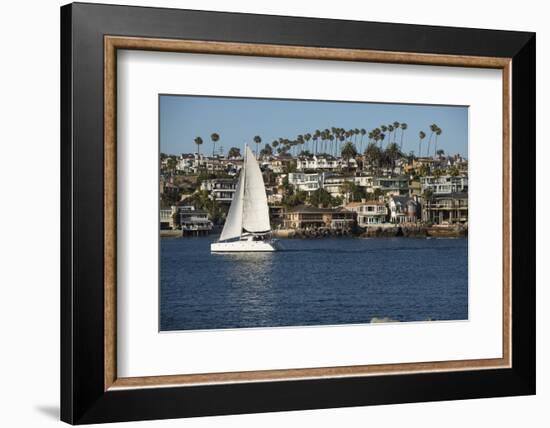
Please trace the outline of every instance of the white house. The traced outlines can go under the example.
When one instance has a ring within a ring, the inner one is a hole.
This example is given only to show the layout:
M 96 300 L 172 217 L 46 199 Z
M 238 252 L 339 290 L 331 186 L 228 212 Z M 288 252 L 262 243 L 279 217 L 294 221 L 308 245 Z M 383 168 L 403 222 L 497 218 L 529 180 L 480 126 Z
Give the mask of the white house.
M 316 170 L 333 171 L 339 169 L 341 166 L 340 161 L 332 156 L 328 155 L 323 155 L 317 156 L 299 156 L 297 160 L 297 171 Z
M 215 199 L 219 202 L 225 203 L 229 203 L 232 201 L 236 188 L 236 180 L 232 178 L 218 178 L 205 180 L 201 183 L 200 189 L 208 191 L 210 199 Z
M 305 191 L 311 193 L 323 187 L 324 181 L 327 174 L 322 172 L 312 173 L 297 172 L 293 173 L 288 173 L 288 180 L 289 184 L 293 186 L 296 190 Z
M 465 176 L 456 176 L 447 175 L 438 177 L 432 176 L 421 177 L 420 179 L 422 191 L 430 190 L 434 195 L 442 194 L 446 194 L 464 192 L 468 192 L 468 178 Z
M 406 223 L 416 223 L 420 218 L 420 204 L 415 197 L 403 196 L 391 196 L 389 200 L 390 217 L 390 221 L 397 224 Z
M 357 213 L 357 224 L 361 227 L 365 227 L 382 224 L 387 221 L 388 213 L 388 209 L 385 203 L 381 201 L 369 201 L 363 200 L 360 202 L 354 202 L 348 203 L 345 207 L 346 209 Z

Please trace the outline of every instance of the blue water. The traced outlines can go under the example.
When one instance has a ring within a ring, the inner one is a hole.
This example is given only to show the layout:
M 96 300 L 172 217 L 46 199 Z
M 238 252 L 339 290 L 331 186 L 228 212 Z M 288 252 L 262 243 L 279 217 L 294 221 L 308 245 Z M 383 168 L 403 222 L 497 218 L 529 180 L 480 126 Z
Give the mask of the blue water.
M 377 239 L 344 238 L 301 240 L 282 240 L 285 251 L 271 253 L 211 254 L 209 248 L 212 237 L 177 239 L 161 239 L 161 288 L 160 327 L 162 331 L 174 330 L 323 325 L 367 323 L 376 317 L 402 321 L 446 320 L 463 320 L 468 318 L 467 239 L 413 239 L 409 238 Z

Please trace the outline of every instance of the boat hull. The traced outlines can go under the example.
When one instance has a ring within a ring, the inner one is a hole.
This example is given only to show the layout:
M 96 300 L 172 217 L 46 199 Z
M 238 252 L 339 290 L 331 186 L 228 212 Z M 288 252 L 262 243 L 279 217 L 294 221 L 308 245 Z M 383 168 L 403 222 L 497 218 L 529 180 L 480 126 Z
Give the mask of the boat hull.
M 216 242 L 211 244 L 211 252 L 214 253 L 246 252 L 273 252 L 279 250 L 275 240 L 271 240 L 269 241 L 245 241 L 223 242 Z

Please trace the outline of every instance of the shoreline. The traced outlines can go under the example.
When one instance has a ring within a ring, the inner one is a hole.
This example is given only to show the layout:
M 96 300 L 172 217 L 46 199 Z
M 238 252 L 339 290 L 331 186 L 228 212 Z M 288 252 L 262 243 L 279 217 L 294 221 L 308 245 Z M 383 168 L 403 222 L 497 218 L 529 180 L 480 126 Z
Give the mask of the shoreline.
M 405 238 L 456 238 L 468 236 L 468 230 L 467 226 L 435 226 L 401 225 L 383 226 L 373 226 L 363 229 L 335 230 L 309 230 L 281 229 L 273 231 L 273 235 L 277 238 L 294 239 L 306 239 L 344 237 L 375 238 L 392 238 L 396 237 Z
M 335 238 L 414 238 L 418 239 L 437 238 L 468 238 L 468 226 L 429 226 L 407 225 L 382 225 L 368 227 L 364 229 L 359 228 L 343 230 L 317 229 L 277 229 L 273 230 L 273 237 L 281 239 L 312 239 Z M 184 236 L 181 230 L 160 230 L 160 238 L 193 238 L 198 236 Z M 219 234 L 202 235 L 201 237 L 214 236 Z

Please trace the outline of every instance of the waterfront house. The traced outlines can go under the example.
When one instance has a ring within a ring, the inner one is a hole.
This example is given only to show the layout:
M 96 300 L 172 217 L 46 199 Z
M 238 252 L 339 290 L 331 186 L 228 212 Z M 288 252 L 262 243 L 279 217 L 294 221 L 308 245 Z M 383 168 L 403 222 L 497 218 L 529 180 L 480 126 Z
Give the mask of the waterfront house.
M 388 209 L 386 205 L 383 201 L 368 201 L 364 199 L 360 202 L 350 202 L 344 207 L 349 211 L 355 212 L 357 215 L 357 224 L 361 227 L 365 227 L 382 224 L 386 222 L 388 217 Z
M 444 195 L 435 195 L 425 202 L 423 209 L 423 220 L 435 224 L 447 225 L 458 224 L 466 224 L 468 221 L 468 193 L 463 192 Z
M 208 213 L 205 211 L 197 209 L 192 206 L 178 206 L 177 209 L 179 217 L 179 227 L 182 231 L 183 235 L 202 235 L 207 234 L 213 229 L 213 223 L 208 218 Z
M 432 176 L 421 177 L 420 181 L 423 193 L 427 190 L 431 191 L 434 195 L 442 194 L 459 193 L 468 191 L 468 178 L 465 176 L 457 176 L 445 175 L 440 177 Z
M 208 215 L 206 211 L 196 209 L 194 206 L 184 205 L 177 206 L 172 206 L 168 209 L 161 209 L 159 213 L 160 225 L 160 230 L 174 230 L 178 229 L 182 230 L 183 235 L 198 235 L 207 234 L 212 230 L 213 226 L 212 222 L 208 219 Z
M 320 229 L 343 230 L 349 230 L 355 225 L 356 219 L 356 213 L 342 208 L 324 208 L 301 205 L 288 210 L 284 217 L 284 227 L 288 229 L 296 229 L 311 230 Z
M 172 206 L 171 208 L 165 209 L 160 209 L 159 215 L 160 225 L 160 230 L 172 230 L 176 229 L 176 219 L 175 214 L 177 210 L 176 206 Z
M 272 227 L 279 227 L 283 224 L 285 215 L 285 210 L 283 206 L 279 203 L 280 204 L 271 204 L 270 202 L 269 207 L 269 211 L 270 219 Z
M 408 223 L 416 223 L 420 218 L 421 207 L 419 202 L 416 197 L 402 196 L 391 196 L 389 200 L 390 221 L 397 224 Z
M 237 181 L 233 178 L 216 178 L 212 179 L 204 180 L 201 184 L 200 189 L 208 191 L 210 199 L 214 199 L 219 202 L 230 204 L 236 189 L 236 185 Z

